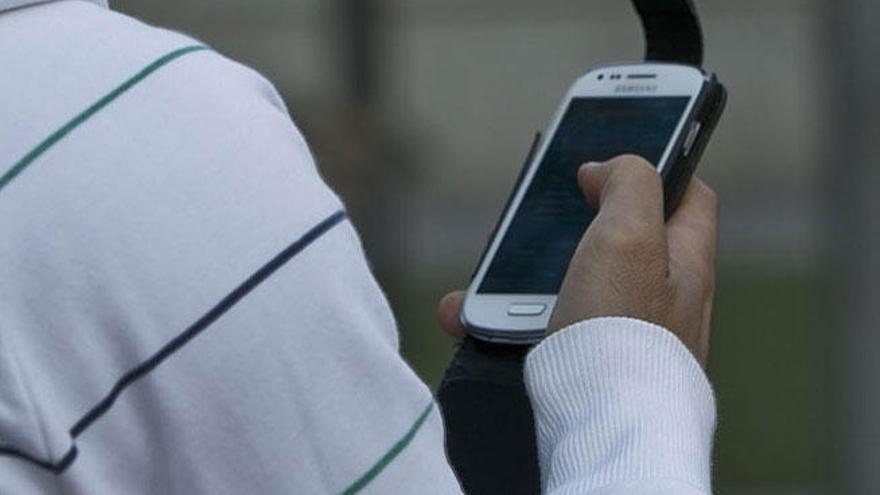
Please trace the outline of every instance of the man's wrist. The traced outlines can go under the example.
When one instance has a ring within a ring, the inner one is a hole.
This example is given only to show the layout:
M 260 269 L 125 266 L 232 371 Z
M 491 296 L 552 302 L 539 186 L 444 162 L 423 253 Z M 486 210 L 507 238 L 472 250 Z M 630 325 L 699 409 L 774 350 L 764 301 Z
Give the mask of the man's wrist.
M 566 327 L 539 344 L 527 357 L 525 377 L 536 420 L 539 453 L 545 489 L 576 480 L 585 490 L 644 476 L 680 480 L 709 491 L 711 447 L 715 421 L 715 407 L 712 389 L 700 365 L 676 336 L 660 326 L 630 318 L 595 318 Z

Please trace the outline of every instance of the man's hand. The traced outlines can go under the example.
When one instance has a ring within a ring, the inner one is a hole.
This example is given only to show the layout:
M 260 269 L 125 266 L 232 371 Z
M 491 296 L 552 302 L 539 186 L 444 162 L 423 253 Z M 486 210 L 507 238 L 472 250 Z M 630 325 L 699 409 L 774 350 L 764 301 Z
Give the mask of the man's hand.
M 708 356 L 709 328 L 714 290 L 714 270 L 718 209 L 716 194 L 699 179 L 693 178 L 676 211 L 666 224 L 663 218 L 663 192 L 660 177 L 648 162 L 636 156 L 624 155 L 601 164 L 588 164 L 581 167 L 576 178 L 587 199 L 600 210 L 581 240 L 569 265 L 548 328 L 548 334 L 574 323 L 595 317 L 618 316 L 637 318 L 663 326 L 678 336 L 704 367 Z M 458 318 L 464 293 L 454 292 L 444 297 L 437 310 L 444 331 L 458 337 L 463 336 L 465 331 Z

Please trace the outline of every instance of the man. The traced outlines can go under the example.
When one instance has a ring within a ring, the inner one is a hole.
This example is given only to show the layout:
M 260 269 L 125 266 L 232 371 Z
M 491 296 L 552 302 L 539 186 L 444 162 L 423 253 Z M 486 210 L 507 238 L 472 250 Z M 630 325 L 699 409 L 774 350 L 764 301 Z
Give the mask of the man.
M 108 10 L 103 2 L 0 0 L 0 253 L 0 493 L 128 494 L 133 493 L 454 493 L 461 490 L 444 456 L 442 424 L 430 393 L 400 357 L 394 319 L 364 260 L 359 241 L 340 203 L 319 176 L 306 145 L 272 86 L 257 74 L 185 36 L 151 27 Z M 584 166 L 576 179 L 601 210 L 573 258 L 551 324 L 553 335 L 531 352 L 524 372 L 536 418 L 544 492 L 555 494 L 704 494 L 710 492 L 709 465 L 715 411 L 711 389 L 699 365 L 706 360 L 717 212 L 713 193 L 701 182 L 692 182 L 675 217 L 663 224 L 661 183 L 650 165 L 635 157 L 621 157 L 609 163 Z M 441 309 L 446 328 L 454 333 L 455 295 Z

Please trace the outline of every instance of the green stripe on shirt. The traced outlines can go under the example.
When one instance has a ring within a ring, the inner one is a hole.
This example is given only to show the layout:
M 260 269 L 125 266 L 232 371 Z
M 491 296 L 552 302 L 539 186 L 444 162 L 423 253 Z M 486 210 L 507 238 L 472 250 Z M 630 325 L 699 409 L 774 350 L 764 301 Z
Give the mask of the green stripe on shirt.
M 17 177 L 41 155 L 80 125 L 96 114 L 106 106 L 135 85 L 163 66 L 180 57 L 191 52 L 210 49 L 204 45 L 193 45 L 174 50 L 170 52 L 151 63 L 73 118 L 51 134 L 29 152 L 0 177 L 0 192 Z
M 368 470 L 358 479 L 342 492 L 343 495 L 351 495 L 356 493 L 363 489 L 385 469 L 411 442 L 426 420 L 436 404 L 432 401 L 424 410 L 417 419 L 404 436 L 397 442 Z

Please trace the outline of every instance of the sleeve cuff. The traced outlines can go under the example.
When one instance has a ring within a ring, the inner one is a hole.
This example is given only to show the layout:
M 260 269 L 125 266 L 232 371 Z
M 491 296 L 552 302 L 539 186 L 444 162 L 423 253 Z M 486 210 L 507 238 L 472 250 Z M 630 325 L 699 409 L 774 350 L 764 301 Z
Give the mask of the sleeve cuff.
M 676 336 L 662 327 L 636 319 L 615 317 L 591 319 L 572 325 L 547 338 L 530 352 L 526 360 L 525 379 L 534 411 L 543 484 L 547 493 L 574 491 L 581 493 L 647 479 L 677 480 L 706 493 L 710 492 L 711 449 L 715 423 L 715 405 L 712 389 L 703 371 L 691 353 Z

